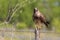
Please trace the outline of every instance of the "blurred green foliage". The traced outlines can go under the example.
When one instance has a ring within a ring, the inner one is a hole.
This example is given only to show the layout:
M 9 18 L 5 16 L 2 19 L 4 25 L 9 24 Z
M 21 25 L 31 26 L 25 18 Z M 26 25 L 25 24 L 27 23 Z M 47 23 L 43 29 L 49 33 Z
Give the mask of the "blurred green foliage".
M 29 27 L 32 27 L 33 26 L 33 22 L 32 18 L 33 10 L 36 6 L 41 12 L 42 13 L 45 15 L 46 19 L 51 20 L 52 27 L 53 26 L 57 27 L 55 28 L 59 30 L 60 30 L 60 24 L 59 26 L 60 22 L 59 19 L 60 21 L 60 0 L 0 0 L 0 22 L 4 22 L 6 19 L 8 15 L 8 6 L 9 4 L 11 8 L 12 7 L 13 9 L 18 2 L 21 8 L 16 12 L 12 18 L 10 22 L 11 22 L 11 24 L 15 22 L 15 23 L 18 22 L 17 24 L 17 28 L 21 28 L 19 27 L 23 28 L 27 27 L 25 28 Z M 21 6 L 22 6 L 23 7 L 21 7 Z
M 26 23 L 17 23 L 16 28 L 18 29 L 22 29 L 27 28 L 27 27 Z

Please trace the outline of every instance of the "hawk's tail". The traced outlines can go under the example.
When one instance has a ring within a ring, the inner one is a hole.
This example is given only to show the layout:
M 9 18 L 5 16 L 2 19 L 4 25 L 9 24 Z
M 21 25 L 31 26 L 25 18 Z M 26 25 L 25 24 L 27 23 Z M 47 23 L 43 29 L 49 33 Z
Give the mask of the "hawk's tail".
M 45 24 L 48 29 L 49 27 L 50 22 L 48 21 L 44 22 L 44 24 Z

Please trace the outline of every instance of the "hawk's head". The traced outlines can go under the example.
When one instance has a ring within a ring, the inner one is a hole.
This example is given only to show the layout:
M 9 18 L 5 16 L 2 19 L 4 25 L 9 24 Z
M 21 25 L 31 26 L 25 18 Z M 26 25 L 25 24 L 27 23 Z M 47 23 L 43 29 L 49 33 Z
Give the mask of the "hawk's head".
M 34 8 L 34 13 L 38 11 L 38 8 Z

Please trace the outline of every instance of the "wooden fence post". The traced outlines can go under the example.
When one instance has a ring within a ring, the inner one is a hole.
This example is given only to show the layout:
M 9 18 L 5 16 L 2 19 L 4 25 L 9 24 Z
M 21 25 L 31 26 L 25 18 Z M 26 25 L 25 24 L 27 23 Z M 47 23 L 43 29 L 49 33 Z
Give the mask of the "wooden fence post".
M 40 36 L 39 31 L 38 29 L 35 29 L 35 40 L 39 40 Z

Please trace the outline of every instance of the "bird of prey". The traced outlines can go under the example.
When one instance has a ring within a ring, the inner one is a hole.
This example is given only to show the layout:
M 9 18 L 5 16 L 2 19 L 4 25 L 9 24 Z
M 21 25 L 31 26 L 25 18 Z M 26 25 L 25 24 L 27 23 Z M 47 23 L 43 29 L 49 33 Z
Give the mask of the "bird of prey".
M 49 22 L 48 22 L 43 14 L 36 8 L 34 8 L 33 19 L 34 23 L 38 26 L 36 26 L 37 29 L 41 29 L 41 25 L 42 23 L 46 25 L 47 29 L 48 27 Z

